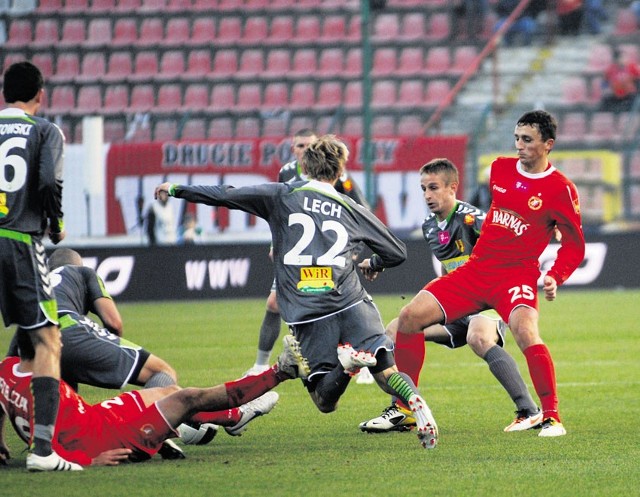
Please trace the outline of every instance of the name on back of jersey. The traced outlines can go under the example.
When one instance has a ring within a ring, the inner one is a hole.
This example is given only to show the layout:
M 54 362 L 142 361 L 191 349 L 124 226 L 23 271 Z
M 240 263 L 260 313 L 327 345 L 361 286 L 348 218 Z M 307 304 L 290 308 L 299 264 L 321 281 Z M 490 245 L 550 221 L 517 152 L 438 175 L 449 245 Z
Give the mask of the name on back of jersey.
M 305 196 L 303 203 L 303 209 L 306 211 L 325 215 L 334 217 L 339 218 L 341 217 L 342 206 L 333 202 L 329 201 L 323 201 L 319 199 L 311 198 Z

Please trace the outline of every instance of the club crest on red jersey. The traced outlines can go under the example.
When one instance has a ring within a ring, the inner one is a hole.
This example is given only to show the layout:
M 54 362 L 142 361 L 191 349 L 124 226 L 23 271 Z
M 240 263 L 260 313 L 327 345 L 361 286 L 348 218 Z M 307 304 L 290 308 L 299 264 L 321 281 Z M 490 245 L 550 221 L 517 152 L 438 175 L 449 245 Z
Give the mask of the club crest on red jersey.
M 539 210 L 542 206 L 542 199 L 538 197 L 534 196 L 533 196 L 529 199 L 528 204 L 529 208 L 533 210 Z
M 466 214 L 464 217 L 464 224 L 469 225 L 473 225 L 475 221 L 475 217 L 471 214 Z

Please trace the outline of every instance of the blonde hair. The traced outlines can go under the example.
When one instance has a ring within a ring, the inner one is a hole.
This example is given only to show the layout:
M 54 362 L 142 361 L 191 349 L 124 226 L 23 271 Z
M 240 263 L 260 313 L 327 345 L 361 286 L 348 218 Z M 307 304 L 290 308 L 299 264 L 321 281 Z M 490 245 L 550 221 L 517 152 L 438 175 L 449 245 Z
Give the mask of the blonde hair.
M 334 135 L 325 135 L 320 137 L 310 145 L 305 151 L 302 158 L 303 165 L 307 173 L 310 178 L 322 181 L 335 181 L 342 175 L 349 156 L 349 152 L 345 144 Z

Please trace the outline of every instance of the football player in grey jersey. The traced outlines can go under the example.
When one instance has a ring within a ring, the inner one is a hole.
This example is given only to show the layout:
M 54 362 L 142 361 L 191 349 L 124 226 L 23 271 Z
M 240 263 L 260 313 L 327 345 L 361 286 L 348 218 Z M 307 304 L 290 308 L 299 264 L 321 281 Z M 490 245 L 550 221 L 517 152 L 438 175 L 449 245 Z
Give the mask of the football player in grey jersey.
M 270 367 L 270 356 L 281 330 L 281 319 L 276 296 L 275 279 L 267 299 L 265 314 L 260 328 L 258 346 L 255 363 L 244 375 L 260 373 Z M 278 176 L 278 182 L 290 183 L 306 179 L 301 163 L 302 156 L 309 145 L 317 139 L 316 133 L 312 129 L 305 128 L 297 131 L 292 138 L 291 147 L 294 159 L 281 167 Z M 346 194 L 359 204 L 368 207 L 366 199 L 361 190 L 345 169 L 343 173 L 334 186 L 337 192 Z M 268 256 L 273 260 L 272 249 Z M 366 372 L 366 368 L 358 377 L 359 382 L 362 374 Z M 356 253 L 353 258 L 358 258 Z
M 456 194 L 459 183 L 457 168 L 450 160 L 439 158 L 429 162 L 420 169 L 421 186 L 430 213 L 423 223 L 422 232 L 434 257 L 442 264 L 442 273 L 449 273 L 467 261 L 478 238 L 486 213 L 470 204 L 456 199 Z M 477 355 L 485 360 L 492 373 L 505 389 L 516 406 L 516 419 L 503 430 L 508 432 L 525 430 L 539 426 L 542 421 L 542 414 L 527 389 L 516 362 L 503 347 L 506 325 L 494 310 L 488 310 L 481 313 L 466 317 L 445 325 L 435 324 L 424 329 L 424 339 L 444 345 L 453 349 L 468 344 Z M 380 416 L 360 424 L 360 429 L 369 432 L 403 431 L 413 426 L 414 422 L 410 411 L 394 401 Z M 396 345 L 396 361 L 417 383 L 425 356 L 405 347 L 401 343 Z M 387 334 L 396 341 L 398 322 L 397 317 L 387 325 Z
M 44 100 L 44 81 L 41 71 L 27 60 L 9 65 L 3 76 L 3 95 L 8 107 L 0 111 L 0 272 L 0 306 L 5 326 L 15 324 L 20 327 L 20 333 L 28 333 L 34 352 L 34 361 L 32 387 L 35 406 L 33 445 L 27 457 L 27 469 L 31 471 L 82 470 L 81 466 L 68 462 L 52 450 L 52 439 L 59 406 L 59 391 L 61 343 L 55 295 L 50 283 L 42 239 L 47 231 L 52 242 L 56 244 L 65 238 L 62 207 L 62 181 L 64 146 L 64 137 L 60 129 L 49 121 L 36 116 Z
M 406 247 L 374 214 L 334 188 L 334 184 L 342 174 L 348 158 L 347 147 L 333 135 L 327 135 L 311 143 L 302 156 L 302 164 L 310 179 L 286 184 L 274 183 L 237 188 L 228 185 L 212 186 L 189 186 L 164 183 L 155 188 L 155 196 L 166 190 L 171 196 L 193 202 L 242 210 L 265 219 L 269 224 L 272 234 L 277 297 L 282 317 L 293 332 L 289 339 L 298 340 L 302 354 L 309 362 L 310 372 L 303 381 L 318 409 L 325 413 L 334 411 L 351 378 L 362 367 L 368 367 L 382 390 L 401 399 L 409 405 L 416 420 L 418 437 L 423 448 L 435 448 L 437 441 L 437 426 L 429 408 L 411 379 L 396 368 L 391 339 L 385 335 L 379 312 L 363 287 L 357 273 L 358 266 L 369 279 L 386 268 L 400 265 L 406 258 Z M 357 265 L 352 259 L 352 252 L 362 241 L 375 253 Z

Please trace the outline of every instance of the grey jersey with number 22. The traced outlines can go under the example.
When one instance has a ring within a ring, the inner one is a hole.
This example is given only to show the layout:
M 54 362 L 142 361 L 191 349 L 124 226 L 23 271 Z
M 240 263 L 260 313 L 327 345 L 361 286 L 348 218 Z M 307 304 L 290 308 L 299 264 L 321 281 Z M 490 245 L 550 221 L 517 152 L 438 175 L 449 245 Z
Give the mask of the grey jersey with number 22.
M 329 184 L 312 180 L 287 184 L 274 183 L 238 188 L 226 185 L 214 186 L 191 186 L 175 185 L 173 196 L 193 202 L 242 210 L 265 219 L 271 226 L 278 302 L 283 319 L 289 324 L 308 322 L 336 313 L 362 300 L 367 295 L 357 273 L 357 268 L 351 257 L 359 242 L 364 242 L 376 255 L 381 267 L 394 267 L 406 260 L 406 247 L 376 216 L 344 194 L 340 194 Z

